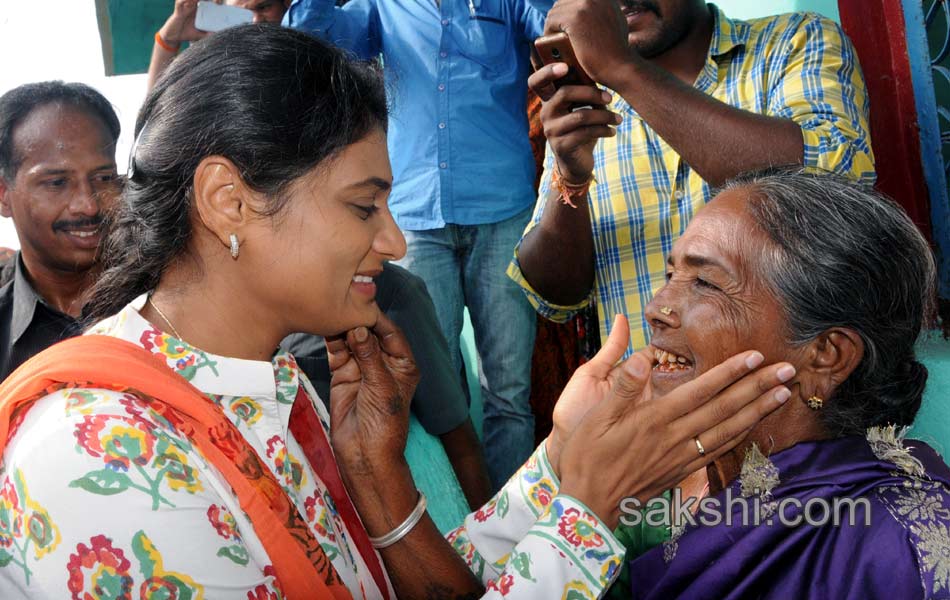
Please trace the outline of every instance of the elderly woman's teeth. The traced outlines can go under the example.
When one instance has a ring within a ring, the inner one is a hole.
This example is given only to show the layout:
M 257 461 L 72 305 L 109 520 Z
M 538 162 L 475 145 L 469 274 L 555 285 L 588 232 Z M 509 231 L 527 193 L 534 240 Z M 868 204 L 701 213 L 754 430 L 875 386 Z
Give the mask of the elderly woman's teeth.
M 687 369 L 689 365 L 689 361 L 683 357 L 669 352 L 657 349 L 654 354 L 657 362 L 653 370 L 666 371 L 678 371 Z

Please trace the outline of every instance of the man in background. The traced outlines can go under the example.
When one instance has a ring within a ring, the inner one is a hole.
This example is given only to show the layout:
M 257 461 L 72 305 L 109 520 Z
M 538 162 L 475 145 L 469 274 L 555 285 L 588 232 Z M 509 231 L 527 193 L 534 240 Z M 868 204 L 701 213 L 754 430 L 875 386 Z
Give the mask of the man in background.
M 114 154 L 121 124 L 107 99 L 87 85 L 54 81 L 19 86 L 0 97 L 0 215 L 12 219 L 21 249 L 3 268 L 7 280 L 0 286 L 0 381 L 27 359 L 56 342 L 80 333 L 79 318 L 84 292 L 94 280 L 104 211 L 114 202 L 119 190 Z

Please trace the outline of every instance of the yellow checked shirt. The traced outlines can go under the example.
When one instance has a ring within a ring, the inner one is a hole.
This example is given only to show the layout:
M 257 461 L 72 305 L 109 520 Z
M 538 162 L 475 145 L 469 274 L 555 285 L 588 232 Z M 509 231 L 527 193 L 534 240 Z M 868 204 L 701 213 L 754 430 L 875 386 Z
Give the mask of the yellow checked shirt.
M 746 21 L 732 20 L 710 3 L 714 19 L 714 29 L 706 64 L 693 86 L 723 102 L 751 112 L 789 119 L 802 127 L 805 166 L 836 172 L 872 183 L 875 175 L 868 123 L 868 103 L 865 85 L 853 46 L 836 23 L 812 13 L 795 13 Z M 665 282 L 665 258 L 695 213 L 711 199 L 713 190 L 617 93 L 609 108 L 625 117 L 615 137 L 600 140 L 594 151 L 594 178 L 589 198 L 595 249 L 595 281 L 591 297 L 598 301 L 601 339 L 605 339 L 614 314 L 622 313 L 628 316 L 632 332 L 628 354 L 649 344 L 650 330 L 642 310 Z M 565 321 L 591 301 L 569 306 L 551 304 L 534 291 L 521 273 L 517 249 L 507 274 L 522 287 L 539 314 L 554 321 Z M 549 187 L 553 157 L 548 146 L 539 200 L 525 234 L 540 221 Z M 552 261 L 556 261 L 556 249 L 552 249 Z

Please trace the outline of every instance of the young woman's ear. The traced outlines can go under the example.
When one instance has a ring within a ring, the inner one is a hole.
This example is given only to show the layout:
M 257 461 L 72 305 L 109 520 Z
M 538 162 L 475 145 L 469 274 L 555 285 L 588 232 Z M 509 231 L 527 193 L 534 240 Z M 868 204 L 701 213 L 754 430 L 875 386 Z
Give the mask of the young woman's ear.
M 229 159 L 219 156 L 209 156 L 202 160 L 195 171 L 193 187 L 194 204 L 201 222 L 224 246 L 230 248 L 232 234 L 241 237 L 241 232 L 248 221 L 253 217 L 248 195 L 250 191 L 241 178 L 239 169 Z

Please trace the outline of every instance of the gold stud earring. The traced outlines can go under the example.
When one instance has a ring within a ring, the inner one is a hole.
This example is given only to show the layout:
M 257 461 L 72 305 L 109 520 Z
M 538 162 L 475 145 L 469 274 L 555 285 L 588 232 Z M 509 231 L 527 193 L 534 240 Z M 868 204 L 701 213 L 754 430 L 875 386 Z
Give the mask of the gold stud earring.
M 659 309 L 661 313 L 667 316 L 669 316 L 672 312 L 672 308 L 667 306 L 664 306 Z
M 809 408 L 813 410 L 820 410 L 823 406 L 823 399 L 817 396 L 813 395 L 806 400 L 806 403 Z

